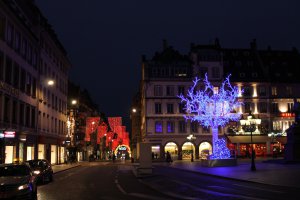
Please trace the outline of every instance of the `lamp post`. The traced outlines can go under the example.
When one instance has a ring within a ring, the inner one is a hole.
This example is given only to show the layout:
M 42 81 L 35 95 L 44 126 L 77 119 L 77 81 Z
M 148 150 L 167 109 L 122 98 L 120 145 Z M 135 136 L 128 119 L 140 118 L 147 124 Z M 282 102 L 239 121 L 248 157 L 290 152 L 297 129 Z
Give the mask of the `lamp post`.
M 254 154 L 255 153 L 254 150 L 253 145 L 252 134 L 257 128 L 257 126 L 261 124 L 261 119 L 255 118 L 252 114 L 251 112 L 250 112 L 246 119 L 241 119 L 240 122 L 241 125 L 243 130 L 246 132 L 250 132 L 251 136 L 251 152 L 252 150 L 251 159 L 251 171 L 256 171 L 255 161 Z
M 193 153 L 192 140 L 193 142 L 196 138 L 193 134 L 189 134 L 191 135 L 187 136 L 187 139 L 190 141 L 191 145 L 191 162 L 195 161 L 194 160 L 193 157 Z

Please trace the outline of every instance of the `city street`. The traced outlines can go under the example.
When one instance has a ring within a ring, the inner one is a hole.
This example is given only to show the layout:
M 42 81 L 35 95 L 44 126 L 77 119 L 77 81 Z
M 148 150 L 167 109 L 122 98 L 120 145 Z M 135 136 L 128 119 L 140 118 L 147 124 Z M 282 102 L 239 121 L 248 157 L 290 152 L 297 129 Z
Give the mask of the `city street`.
M 298 199 L 298 188 L 284 186 L 265 184 L 257 182 L 226 178 L 202 173 L 198 173 L 194 171 L 177 168 L 175 166 L 187 165 L 191 164 L 184 162 L 174 163 L 170 165 L 164 162 L 153 165 L 153 175 L 137 178 L 134 173 L 132 164 L 118 161 L 114 163 L 110 162 L 81 162 L 77 164 L 66 166 L 55 166 L 56 172 L 52 183 L 42 185 L 38 187 L 38 200 L 73 199 L 156 199 L 160 200 L 177 199 L 267 199 L 285 199 L 288 195 L 290 199 Z M 239 165 L 235 170 L 239 170 L 244 165 Z M 58 169 L 61 167 L 66 167 L 67 170 Z M 217 170 L 222 168 L 215 169 L 212 170 Z
M 136 199 L 157 199 L 166 200 L 171 199 L 143 184 L 133 175 L 131 166 L 129 165 L 119 163 L 95 162 L 83 162 L 80 166 L 57 173 L 54 176 L 54 181 L 48 184 L 42 185 L 38 187 L 38 200 L 79 200 L 86 199 L 84 200 L 107 199 L 120 199 L 124 200 L 129 199 L 133 200 Z

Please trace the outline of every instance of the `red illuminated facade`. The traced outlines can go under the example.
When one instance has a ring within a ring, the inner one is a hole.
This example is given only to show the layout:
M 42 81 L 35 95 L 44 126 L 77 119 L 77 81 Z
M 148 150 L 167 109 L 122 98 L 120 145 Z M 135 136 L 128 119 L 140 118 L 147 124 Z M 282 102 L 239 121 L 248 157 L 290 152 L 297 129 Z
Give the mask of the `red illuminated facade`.
M 110 154 L 115 151 L 120 147 L 124 147 L 125 146 L 129 148 L 129 134 L 126 130 L 126 126 L 122 126 L 122 117 L 108 117 L 108 123 L 105 122 L 100 119 L 100 117 L 88 117 L 86 120 L 86 126 L 85 141 L 95 145 L 96 146 L 102 146 L 99 148 L 105 151 L 106 151 Z M 127 149 L 128 152 L 131 149 Z

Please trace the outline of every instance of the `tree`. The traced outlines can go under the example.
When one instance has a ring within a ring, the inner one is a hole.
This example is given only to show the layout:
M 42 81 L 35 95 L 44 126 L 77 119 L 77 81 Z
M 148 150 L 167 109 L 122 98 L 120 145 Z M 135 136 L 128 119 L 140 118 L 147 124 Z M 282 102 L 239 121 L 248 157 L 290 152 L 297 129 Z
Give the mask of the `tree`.
M 203 89 L 197 88 L 198 84 L 200 80 L 196 77 L 193 82 L 193 86 L 188 90 L 186 97 L 182 94 L 179 95 L 181 102 L 185 104 L 184 110 L 188 113 L 184 116 L 186 120 L 196 121 L 203 126 L 212 128 L 213 152 L 210 158 L 215 159 L 225 159 L 230 157 L 230 153 L 228 148 L 226 147 L 226 143 L 224 139 L 218 139 L 218 126 L 224 127 L 229 121 L 238 121 L 242 115 L 235 110 L 243 104 L 237 100 L 239 93 L 238 87 L 231 85 L 229 79 L 230 75 L 224 80 L 219 88 L 215 87 L 209 82 L 206 74 L 204 80 L 203 78 L 204 87 Z

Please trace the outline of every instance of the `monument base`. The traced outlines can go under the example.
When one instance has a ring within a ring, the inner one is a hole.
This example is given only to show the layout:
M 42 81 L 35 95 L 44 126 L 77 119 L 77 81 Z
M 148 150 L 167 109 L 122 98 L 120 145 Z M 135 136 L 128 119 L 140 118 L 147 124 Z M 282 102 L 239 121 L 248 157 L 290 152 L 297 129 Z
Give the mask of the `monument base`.
M 208 167 L 217 167 L 232 166 L 236 166 L 237 164 L 237 159 L 235 158 L 231 158 L 227 159 L 201 159 L 201 166 Z

